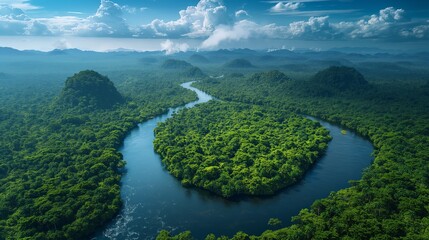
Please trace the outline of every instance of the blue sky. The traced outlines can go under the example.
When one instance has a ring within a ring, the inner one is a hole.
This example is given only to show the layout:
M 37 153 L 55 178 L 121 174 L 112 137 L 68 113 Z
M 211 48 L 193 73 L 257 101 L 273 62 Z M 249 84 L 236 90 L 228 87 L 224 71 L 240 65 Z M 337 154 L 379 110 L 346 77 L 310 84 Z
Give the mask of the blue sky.
M 110 41 L 114 39 L 117 48 L 126 48 L 125 43 L 131 41 L 126 39 L 160 39 L 159 48 L 174 52 L 194 48 L 211 50 L 210 49 L 240 46 L 240 43 L 256 48 L 266 48 L 283 46 L 292 41 L 301 46 L 337 46 L 339 41 L 343 45 L 352 46 L 365 44 L 372 47 L 377 46 L 409 45 L 423 46 L 429 42 L 429 0 L 296 0 L 286 1 L 254 0 L 250 1 L 238 0 L 114 0 L 0 0 L 0 47 L 13 39 L 17 42 L 42 37 L 65 42 L 63 47 L 76 47 L 75 44 L 67 44 L 67 39 L 80 39 L 84 42 L 86 38 L 97 38 L 101 41 Z M 123 38 L 124 46 L 119 43 Z M 42 48 L 38 44 L 35 48 Z

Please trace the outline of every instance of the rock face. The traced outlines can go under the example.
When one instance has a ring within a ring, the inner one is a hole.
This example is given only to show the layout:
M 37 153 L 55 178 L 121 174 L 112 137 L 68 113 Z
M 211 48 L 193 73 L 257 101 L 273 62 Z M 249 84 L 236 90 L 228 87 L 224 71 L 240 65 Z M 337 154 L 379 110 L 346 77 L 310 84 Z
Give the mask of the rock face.
M 368 83 L 365 79 L 362 74 L 355 69 L 350 67 L 340 66 L 333 66 L 321 71 L 320 71 L 313 77 L 312 81 L 315 83 L 324 85 L 326 87 L 335 89 L 340 90 L 351 90 L 360 88 L 368 85 Z
M 185 61 L 173 59 L 168 59 L 161 65 L 161 69 L 162 68 L 166 70 L 184 69 L 192 68 L 193 66 L 189 63 Z
M 247 60 L 243 59 L 235 59 L 225 64 L 224 65 L 225 68 L 255 68 L 255 67 L 252 63 Z
M 118 92 L 113 83 L 109 79 L 109 78 L 91 70 L 85 70 L 73 75 L 66 80 L 65 86 L 60 96 L 60 103 L 65 106 L 70 107 L 83 106 L 81 107 L 109 108 L 115 104 L 124 102 L 124 100 L 120 93 Z

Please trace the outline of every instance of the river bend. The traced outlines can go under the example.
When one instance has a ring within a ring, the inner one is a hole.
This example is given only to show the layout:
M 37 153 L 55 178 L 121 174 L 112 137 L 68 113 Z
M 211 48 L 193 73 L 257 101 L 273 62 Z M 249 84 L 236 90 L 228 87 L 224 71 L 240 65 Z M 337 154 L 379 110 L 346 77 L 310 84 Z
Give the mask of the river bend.
M 172 108 L 165 114 L 156 117 L 140 124 L 128 134 L 120 150 L 127 162 L 126 171 L 122 178 L 121 196 L 124 202 L 124 207 L 116 218 L 96 235 L 93 239 L 113 239 L 117 240 L 134 239 L 154 239 L 160 229 L 164 229 L 177 233 L 189 229 L 197 239 L 203 239 L 209 233 L 214 233 L 218 236 L 223 235 L 231 236 L 238 231 L 243 231 L 250 234 L 259 234 L 268 229 L 267 221 L 272 217 L 282 219 L 283 226 L 289 225 L 291 217 L 297 215 L 302 208 L 308 207 L 317 199 L 327 197 L 330 192 L 349 187 L 348 181 L 360 179 L 363 169 L 370 165 L 373 159 L 371 155 L 373 148 L 369 141 L 350 131 L 346 134 L 341 134 L 341 127 L 319 120 L 322 125 L 329 130 L 333 139 L 329 144 L 325 155 L 309 170 L 301 181 L 271 197 L 251 197 L 236 201 L 227 200 L 205 191 L 185 188 L 181 186 L 180 182 L 168 173 L 162 166 L 160 156 L 155 153 L 153 145 L 154 135 L 154 129 L 158 123 L 162 122 L 184 107 L 190 108 L 198 104 L 212 100 L 211 96 L 191 86 L 191 81 L 180 86 L 198 93 L 198 100 L 177 108 Z

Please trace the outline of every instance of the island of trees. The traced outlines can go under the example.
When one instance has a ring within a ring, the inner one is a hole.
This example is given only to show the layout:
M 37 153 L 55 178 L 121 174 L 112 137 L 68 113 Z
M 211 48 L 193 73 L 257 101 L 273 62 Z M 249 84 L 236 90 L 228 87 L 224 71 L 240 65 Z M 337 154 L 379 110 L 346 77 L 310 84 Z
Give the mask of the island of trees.
M 325 150 L 330 139 L 329 132 L 318 123 L 297 115 L 246 104 L 225 103 L 212 101 L 212 102 L 181 111 L 172 118 L 161 124 L 155 130 L 156 136 L 154 144 L 156 151 L 162 156 L 162 160 L 168 170 L 186 186 L 196 186 L 226 197 L 230 197 L 243 194 L 250 195 L 263 195 L 272 194 L 282 188 L 296 182 Z
M 194 84 L 199 88 L 221 99 L 275 107 L 279 109 L 310 114 L 347 127 L 370 139 L 375 148 L 373 164 L 364 172 L 361 180 L 351 182 L 351 187 L 330 194 L 327 198 L 316 201 L 309 208 L 301 210 L 298 216 L 293 218 L 293 225 L 276 231 L 268 230 L 259 236 L 253 236 L 240 232 L 231 238 L 209 234 L 206 239 L 261 239 L 285 240 L 289 239 L 429 239 L 428 229 L 429 221 L 429 167 L 428 160 L 429 130 L 428 126 L 429 112 L 429 101 L 427 91 L 418 84 L 407 85 L 403 82 L 395 82 L 387 84 L 365 83 L 355 69 L 334 67 L 325 70 L 306 81 L 286 81 L 268 84 L 264 81 L 258 84 L 249 77 L 238 78 L 210 79 Z M 190 231 L 174 236 L 163 230 L 157 240 L 174 239 L 193 239 Z M 331 83 L 328 88 L 332 94 L 325 95 L 326 86 L 313 83 L 327 78 L 326 83 Z M 324 91 L 313 91 L 319 85 Z M 348 85 L 351 81 L 353 86 L 339 87 Z M 334 76 L 349 76 L 338 78 Z M 340 91 L 338 87 L 345 90 Z

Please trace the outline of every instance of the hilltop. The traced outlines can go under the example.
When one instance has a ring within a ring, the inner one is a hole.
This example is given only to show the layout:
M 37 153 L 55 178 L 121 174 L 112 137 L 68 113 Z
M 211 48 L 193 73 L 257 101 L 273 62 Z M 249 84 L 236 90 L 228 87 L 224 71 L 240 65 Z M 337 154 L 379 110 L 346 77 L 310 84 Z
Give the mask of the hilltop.
M 107 76 L 103 76 L 97 72 L 90 70 L 86 70 L 75 74 L 66 80 L 64 89 L 62 90 L 59 101 L 63 105 L 70 107 L 80 106 L 100 108 L 108 108 L 118 103 L 122 103 L 124 99 Z
M 250 80 L 255 81 L 261 81 L 276 82 L 278 83 L 290 80 L 285 74 L 277 70 L 271 70 L 273 71 L 262 72 L 253 74 L 250 78 Z
M 356 89 L 367 86 L 368 84 L 364 77 L 360 72 L 355 69 L 351 67 L 339 66 L 333 66 L 318 72 L 315 74 L 311 81 L 316 84 L 320 84 L 326 87 L 339 90 L 349 90 Z
M 194 62 L 192 63 L 206 64 L 210 62 L 207 58 L 201 55 L 197 54 L 194 54 L 189 57 L 189 61 Z
M 193 67 L 193 65 L 185 61 L 181 60 L 172 59 L 168 59 L 164 61 L 165 62 L 161 65 L 161 69 L 162 68 L 166 70 L 184 69 L 191 68 Z
M 247 60 L 243 59 L 234 59 L 224 64 L 223 67 L 228 68 L 255 68 L 255 67 L 252 63 Z
M 201 78 L 206 76 L 200 68 L 194 66 L 186 61 L 173 59 L 167 59 L 161 66 L 162 69 L 169 71 L 173 70 L 178 74 L 183 77 L 190 78 Z

